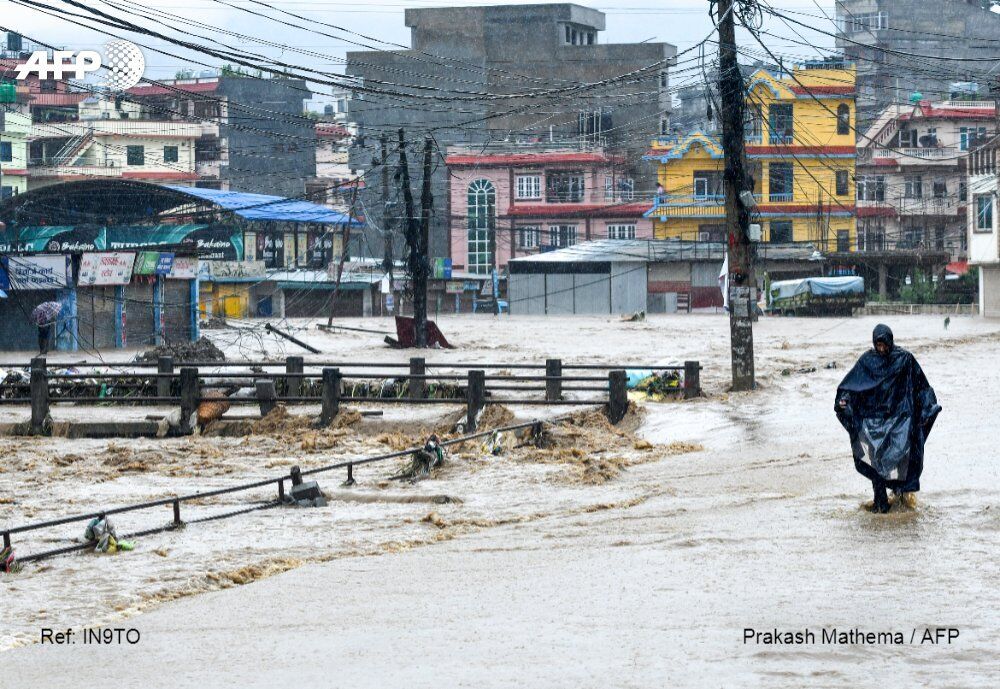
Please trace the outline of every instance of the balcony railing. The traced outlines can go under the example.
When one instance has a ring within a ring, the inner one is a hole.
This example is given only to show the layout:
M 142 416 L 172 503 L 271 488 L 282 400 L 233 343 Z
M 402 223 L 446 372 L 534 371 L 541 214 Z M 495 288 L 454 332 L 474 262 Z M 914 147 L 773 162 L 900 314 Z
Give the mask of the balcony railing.
M 793 201 L 793 193 L 769 193 L 768 198 L 769 202 L 774 203 L 788 203 Z

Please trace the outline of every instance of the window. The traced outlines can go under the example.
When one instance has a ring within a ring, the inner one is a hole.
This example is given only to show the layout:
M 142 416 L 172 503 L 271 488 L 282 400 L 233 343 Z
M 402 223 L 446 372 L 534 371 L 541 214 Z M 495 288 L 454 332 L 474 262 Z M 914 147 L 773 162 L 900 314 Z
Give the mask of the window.
M 770 224 L 770 234 L 769 241 L 773 243 L 789 243 L 793 241 L 793 223 L 790 221 L 772 221 Z
M 858 231 L 858 250 L 863 251 L 883 251 L 886 247 L 885 236 L 886 234 L 882 219 L 878 218 L 863 219 L 863 224 Z
M 11 162 L 13 158 L 12 151 L 12 142 L 0 142 L 0 162 Z
M 904 197 L 906 198 L 917 199 L 922 198 L 922 175 L 908 175 L 904 177 Z
M 610 110 L 598 109 L 600 110 L 580 112 L 578 115 L 578 135 L 585 136 L 600 137 L 613 128 L 612 115 Z
M 771 202 L 787 202 L 793 200 L 793 186 L 794 182 L 793 171 L 793 167 L 791 163 L 771 163 L 769 166 L 769 196 Z
M 0 201 L 10 199 L 14 194 L 14 187 L 10 186 L 2 186 L 0 189 Z
M 164 146 L 163 151 L 163 163 L 174 163 L 178 162 L 178 146 Z
M 605 201 L 634 200 L 634 180 L 631 178 L 616 178 L 613 176 L 605 176 Z
M 848 17 L 839 20 L 841 30 L 845 33 L 856 33 L 868 31 L 875 31 L 888 29 L 888 14 L 885 12 L 871 12 L 869 13 L 862 13 L 852 14 Z
M 57 90 L 56 80 L 45 79 L 40 81 L 39 89 L 41 93 L 55 93 Z
M 669 135 L 669 118 L 663 117 L 660 120 L 660 125 L 659 130 L 661 136 L 665 136 Z
M 610 224 L 607 226 L 609 239 L 635 239 L 635 232 L 636 228 L 635 224 Z
M 900 141 L 900 148 L 914 148 L 918 147 L 918 132 L 914 129 L 904 129 L 899 133 Z
M 468 223 L 467 246 L 468 252 L 467 270 L 472 273 L 487 274 L 493 269 L 495 245 L 496 195 L 494 184 L 482 178 L 471 183 L 468 188 Z
M 858 178 L 857 183 L 857 199 L 865 201 L 885 201 L 885 177 L 882 175 L 866 175 Z
M 700 242 L 723 243 L 726 241 L 726 226 L 719 224 L 703 224 L 699 225 L 697 238 Z
M 759 143 L 762 141 L 763 127 L 763 117 L 760 104 L 750 104 L 746 110 L 746 119 L 744 127 L 745 140 L 749 143 Z
M 559 225 L 550 227 L 550 245 L 554 247 L 561 248 L 571 246 L 576 244 L 577 236 L 577 226 L 573 225 Z
M 840 104 L 837 109 L 837 135 L 846 135 L 850 134 L 850 107 L 846 104 Z
M 968 189 L 966 181 L 959 181 L 958 196 L 959 201 L 963 202 L 967 202 L 968 198 Z
M 788 144 L 792 143 L 794 136 L 794 129 L 793 122 L 794 116 L 792 104 L 772 104 L 769 110 L 769 118 L 770 144 Z
M 134 166 L 140 166 L 145 164 L 144 155 L 144 145 L 130 145 L 126 147 L 127 157 L 127 165 Z
M 944 199 L 947 195 L 947 185 L 946 181 L 942 180 L 935 180 L 933 183 L 933 197 L 936 199 Z
M 838 170 L 835 174 L 835 192 L 837 196 L 846 196 L 849 192 L 849 172 L 846 170 Z
M 583 201 L 585 186 L 583 173 L 576 171 L 554 171 L 549 173 L 546 178 L 546 201 L 550 203 L 578 203 Z
M 975 197 L 976 207 L 976 223 L 975 230 L 981 232 L 992 232 L 993 228 L 993 199 L 992 195 L 978 195 Z
M 668 80 L 668 73 L 665 71 L 660 73 L 659 78 L 659 85 L 662 90 L 668 88 L 669 81 Z
M 540 226 L 521 226 L 516 228 L 516 233 L 517 247 L 523 249 L 537 248 L 540 244 Z
M 837 252 L 848 252 L 851 250 L 850 245 L 850 235 L 849 230 L 836 230 Z
M 724 195 L 722 175 L 716 171 L 695 171 L 693 177 L 693 182 L 694 196 L 701 199 L 712 198 L 717 198 Z
M 897 248 L 904 249 L 912 249 L 923 248 L 924 229 L 920 227 L 911 227 L 903 231 L 902 238 Z
M 541 175 L 520 175 L 516 177 L 516 199 L 541 199 Z
M 978 142 L 985 140 L 986 136 L 986 127 L 962 127 L 959 129 L 960 137 L 960 150 L 966 151 L 976 146 Z

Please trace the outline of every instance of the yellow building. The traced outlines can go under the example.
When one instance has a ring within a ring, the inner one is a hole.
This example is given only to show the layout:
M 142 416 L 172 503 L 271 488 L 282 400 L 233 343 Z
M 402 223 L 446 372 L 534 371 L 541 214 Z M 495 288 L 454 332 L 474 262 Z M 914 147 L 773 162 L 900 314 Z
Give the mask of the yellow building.
M 855 72 L 852 65 L 826 61 L 804 65 L 780 76 L 763 69 L 754 73 L 747 81 L 748 124 L 745 131 L 747 160 L 753 179 L 764 242 L 812 242 L 819 250 L 850 251 L 856 248 L 855 197 Z M 645 159 L 659 161 L 658 190 L 654 206 L 646 215 L 654 219 L 655 237 L 724 242 L 726 236 L 723 181 L 724 159 L 720 135 L 697 132 L 683 136 L 663 137 L 655 141 Z

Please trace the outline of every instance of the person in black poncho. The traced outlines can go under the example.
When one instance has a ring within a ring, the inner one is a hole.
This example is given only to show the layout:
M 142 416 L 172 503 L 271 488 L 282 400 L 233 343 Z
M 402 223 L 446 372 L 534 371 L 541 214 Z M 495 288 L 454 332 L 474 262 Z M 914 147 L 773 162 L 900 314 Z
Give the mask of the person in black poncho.
M 883 513 L 889 510 L 887 488 L 901 495 L 919 491 L 919 480 L 923 468 L 924 444 L 938 415 L 942 409 L 920 366 L 911 353 L 895 345 L 892 331 L 888 326 L 879 324 L 873 331 L 873 349 L 863 354 L 838 387 L 835 408 L 838 419 L 849 433 L 856 469 L 873 483 L 874 495 L 873 511 Z

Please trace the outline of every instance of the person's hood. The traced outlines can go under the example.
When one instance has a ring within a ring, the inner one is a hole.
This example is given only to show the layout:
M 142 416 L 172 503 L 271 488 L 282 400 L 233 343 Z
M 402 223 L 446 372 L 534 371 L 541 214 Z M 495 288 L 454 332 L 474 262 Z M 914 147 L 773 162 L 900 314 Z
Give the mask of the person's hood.
M 873 342 L 873 346 L 880 342 L 884 342 L 888 345 L 890 352 L 894 347 L 894 336 L 892 331 L 887 325 L 879 324 L 874 329 L 872 338 Z

